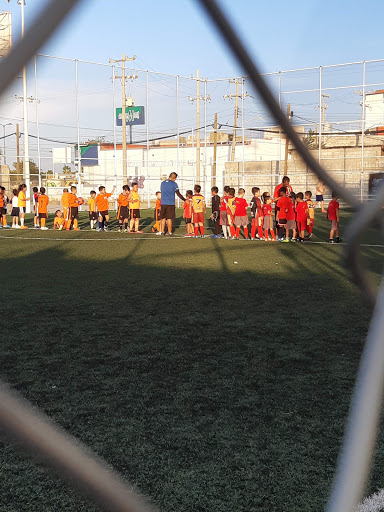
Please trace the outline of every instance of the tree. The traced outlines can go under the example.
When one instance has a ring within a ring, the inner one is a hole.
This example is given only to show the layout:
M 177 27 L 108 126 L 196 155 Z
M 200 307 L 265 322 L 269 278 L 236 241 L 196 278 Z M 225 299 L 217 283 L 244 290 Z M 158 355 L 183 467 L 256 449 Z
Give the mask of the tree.
M 310 149 L 314 149 L 318 147 L 316 137 L 313 130 L 309 130 L 309 131 L 303 138 L 303 143 Z
M 16 174 L 17 164 L 16 162 L 12 163 L 15 169 L 10 171 L 11 180 L 12 186 L 16 186 L 18 184 L 22 183 L 24 179 L 23 161 L 21 160 L 19 164 L 19 175 Z M 29 161 L 30 176 L 30 180 L 31 186 L 37 186 L 39 182 L 39 168 L 31 158 Z
M 73 170 L 72 172 L 70 166 L 66 165 L 64 165 L 63 168 L 62 168 L 65 174 L 73 174 Z

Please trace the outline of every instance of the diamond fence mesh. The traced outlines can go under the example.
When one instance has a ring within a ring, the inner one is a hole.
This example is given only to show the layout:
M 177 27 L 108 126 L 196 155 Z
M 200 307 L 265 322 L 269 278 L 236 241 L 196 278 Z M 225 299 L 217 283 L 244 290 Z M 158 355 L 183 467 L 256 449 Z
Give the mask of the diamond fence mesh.
M 126 174 L 122 169 L 122 152 L 115 110 L 121 104 L 120 65 L 82 62 L 39 55 L 33 59 L 38 49 L 77 2 L 73 0 L 52 0 L 24 38 L 0 64 L 0 92 L 4 92 L 27 62 L 35 81 L 31 80 L 31 158 L 37 165 L 31 169 L 31 184 L 46 186 L 53 201 L 58 201 L 64 186 L 76 182 L 83 197 L 100 184 L 110 187 L 138 180 L 143 203 L 150 207 L 162 180 L 172 171 L 179 173 L 179 185 L 184 190 L 199 182 L 207 196 L 212 184 L 250 187 L 254 185 L 271 190 L 287 172 L 296 188 L 313 189 L 318 179 L 323 179 L 329 190 L 333 190 L 357 212 L 347 231 L 346 262 L 356 283 L 375 309 L 358 377 L 344 444 L 328 508 L 332 512 L 352 512 L 360 500 L 369 468 L 379 418 L 384 378 L 384 359 L 383 326 L 384 288 L 377 294 L 368 281 L 360 256 L 359 240 L 366 227 L 377 219 L 381 230 L 384 188 L 381 184 L 382 137 L 378 119 L 382 119 L 371 98 L 370 87 L 378 94 L 384 79 L 384 60 L 281 72 L 262 76 L 216 2 L 204 0 L 198 2 L 211 18 L 244 70 L 246 77 L 216 80 L 168 75 L 134 67 L 128 71 L 131 75 L 127 92 L 145 109 L 146 125 L 134 126 L 129 134 L 129 154 Z M 69 438 L 46 418 L 3 385 L 0 389 L 0 425 L 9 436 L 39 459 L 44 461 L 106 510 L 135 511 L 148 508 L 131 492 L 131 488 L 85 448 Z M 6 158 L 14 163 L 21 154 L 12 135 L 2 139 L 7 141 L 1 178 L 1 183 L 9 189 L 26 177 L 19 166 L 7 172 Z M 218 113 L 218 126 L 216 131 L 213 118 Z M 7 99 L 3 95 L 2 108 L 6 109 Z M 197 97 L 201 108 L 197 113 Z M 285 109 L 289 102 L 288 117 Z

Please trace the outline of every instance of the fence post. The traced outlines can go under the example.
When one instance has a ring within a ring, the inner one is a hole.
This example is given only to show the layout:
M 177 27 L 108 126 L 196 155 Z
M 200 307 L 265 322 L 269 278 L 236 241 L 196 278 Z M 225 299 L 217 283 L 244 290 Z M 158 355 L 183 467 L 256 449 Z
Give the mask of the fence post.
M 245 155 L 245 141 L 244 120 L 244 78 L 242 78 L 242 91 L 241 95 L 242 103 L 242 187 L 245 188 L 245 161 L 244 163 Z
M 77 159 L 78 166 L 77 164 L 78 180 L 78 192 L 80 196 L 82 192 L 81 177 L 81 160 L 80 137 L 79 114 L 79 102 L 78 79 L 78 61 L 76 58 L 75 63 L 75 84 L 76 92 L 75 97 L 76 95 L 76 117 L 77 139 L 77 154 L 78 160 Z M 80 205 L 80 211 L 82 208 Z
M 148 69 L 146 72 L 146 131 L 147 159 L 147 207 L 150 208 L 150 186 L 149 165 L 149 102 L 148 81 Z
M 113 132 L 114 150 L 113 155 L 114 167 L 115 185 L 116 189 L 115 194 L 117 197 L 117 173 L 116 150 L 117 150 L 116 143 L 116 112 L 115 89 L 115 65 L 112 65 L 112 83 L 113 105 Z M 115 208 L 117 211 L 117 201 L 115 197 Z
M 39 110 L 38 105 L 39 101 L 38 98 L 38 94 L 37 71 L 37 57 L 35 54 L 34 58 L 34 62 L 35 84 L 35 93 L 36 115 L 36 119 L 37 141 L 38 163 L 38 172 L 39 174 L 38 176 L 39 190 L 42 185 L 41 180 L 41 161 L 40 138 L 39 115 Z
M 363 98 L 362 99 L 362 114 L 361 131 L 362 135 L 361 148 L 361 166 L 360 187 L 360 201 L 363 202 L 364 186 L 364 147 L 365 125 L 365 94 L 366 72 L 366 63 L 364 60 L 363 65 L 363 73 L 362 94 Z

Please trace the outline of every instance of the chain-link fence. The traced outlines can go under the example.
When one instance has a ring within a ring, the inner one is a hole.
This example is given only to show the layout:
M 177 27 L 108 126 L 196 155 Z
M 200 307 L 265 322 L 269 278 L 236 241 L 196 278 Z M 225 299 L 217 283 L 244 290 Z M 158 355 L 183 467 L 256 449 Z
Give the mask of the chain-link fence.
M 271 190 L 284 174 L 288 174 L 295 189 L 309 189 L 315 192 L 317 178 L 285 136 L 258 95 L 253 92 L 250 78 L 185 77 L 143 69 L 139 58 L 125 66 L 125 93 L 128 103 L 141 108 L 140 118 L 132 121 L 144 123 L 127 126 L 126 171 L 123 164 L 122 126 L 117 126 L 117 109 L 122 107 L 122 63 L 96 63 L 38 54 L 28 66 L 28 113 L 30 174 L 29 179 L 32 186 L 45 186 L 53 202 L 58 201 L 63 187 L 76 182 L 80 194 L 84 196 L 101 185 L 119 190 L 123 184 L 137 180 L 143 205 L 151 207 L 162 180 L 172 172 L 177 172 L 180 188 L 184 191 L 200 182 L 204 194 L 209 196 L 210 188 L 215 184 L 221 189 L 226 184 L 249 189 L 256 185 L 265 190 Z M 284 71 L 263 75 L 300 138 L 309 150 L 337 182 L 346 187 L 361 201 L 373 198 L 378 185 L 383 178 L 384 116 L 384 59 L 354 63 Z M 3 118 L 2 153 L 1 183 L 8 190 L 28 178 L 23 170 L 23 149 L 24 137 L 21 84 L 16 82 L 0 103 Z M 20 122 L 19 141 L 16 126 Z
M 359 237 L 374 220 L 382 221 L 382 202 L 384 198 L 384 186 L 379 186 L 374 200 L 362 206 L 359 201 L 369 196 L 370 170 L 381 168 L 381 154 L 368 154 L 368 147 L 380 147 L 380 116 L 367 127 L 367 88 L 381 86 L 382 61 L 327 67 L 290 72 L 261 76 L 240 40 L 214 0 L 199 0 L 201 4 L 216 25 L 249 79 L 198 82 L 204 96 L 203 125 L 197 121 L 198 132 L 207 132 L 203 142 L 206 152 L 201 160 L 201 140 L 192 136 L 195 119 L 186 102 L 180 107 L 180 90 L 192 100 L 197 80 L 135 70 L 142 84 L 141 92 L 135 92 L 139 102 L 145 103 L 147 115 L 145 133 L 137 133 L 145 142 L 136 141 L 142 157 L 128 160 L 142 165 L 132 165 L 132 176 L 142 176 L 150 181 L 143 188 L 149 202 L 165 171 L 178 170 L 183 184 L 199 181 L 205 185 L 205 193 L 215 177 L 224 181 L 236 179 L 243 184 L 259 179 L 269 188 L 287 172 L 303 186 L 310 189 L 315 179 L 321 179 L 347 203 L 358 211 L 350 224 L 347 234 L 346 257 L 354 279 L 374 306 L 377 292 L 372 288 L 359 258 Z M 41 86 L 35 87 L 36 97 L 36 143 L 38 171 L 34 176 L 41 180 L 57 179 L 59 183 L 47 184 L 50 192 L 63 186 L 61 171 L 56 172 L 52 146 L 43 147 L 43 140 L 56 145 L 60 135 L 63 148 L 70 148 L 64 159 L 57 157 L 58 164 L 68 166 L 64 177 L 77 182 L 81 193 L 102 180 L 104 184 L 128 179 L 118 167 L 118 141 L 115 125 L 115 94 L 110 92 L 111 71 L 114 90 L 114 66 L 104 65 L 96 78 L 92 64 L 75 61 L 60 59 L 60 67 L 55 75 L 56 82 L 44 92 Z M 34 453 L 107 510 L 114 511 L 137 511 L 143 508 L 127 486 L 102 463 L 54 427 L 43 417 L 2 386 L 0 390 L 0 426 L 17 441 Z M 328 511 L 333 512 L 352 512 L 361 497 L 369 468 L 376 435 L 384 381 L 384 345 L 382 341 L 384 296 L 382 286 L 377 302 L 355 390 L 345 442 Z M 52 0 L 24 37 L 0 66 L 0 91 L 4 93 L 25 63 L 29 61 L 73 6 L 77 0 Z M 240 100 L 241 108 L 240 140 L 237 144 L 237 119 L 222 132 L 232 136 L 221 140 L 224 155 L 210 161 L 208 150 L 208 120 L 213 114 L 207 106 L 208 94 Z M 82 117 L 87 108 L 94 112 L 98 123 L 100 113 L 104 108 L 110 119 L 109 127 L 103 123 L 104 129 L 109 131 L 108 143 L 113 145 L 104 162 L 98 154 L 98 166 L 82 165 L 81 158 L 94 158 L 94 153 L 84 157 L 88 147 L 97 147 L 102 152 L 100 141 L 83 141 L 95 126 L 81 127 Z M 341 116 L 337 122 L 342 136 L 326 125 L 325 104 L 332 90 L 334 97 L 348 99 L 351 120 Z M 246 155 L 246 149 L 256 143 L 246 140 L 248 131 L 261 132 L 261 141 L 278 151 L 278 155 L 265 160 L 271 167 L 259 172 L 257 156 Z M 159 153 L 155 152 L 155 140 L 161 140 L 156 109 L 167 112 L 167 121 L 176 117 L 176 142 L 172 148 L 160 147 Z M 266 127 L 245 126 L 245 86 L 252 86 L 255 114 L 262 119 Z M 42 119 L 49 114 L 40 112 L 43 96 L 52 102 L 53 115 L 61 117 L 56 125 Z M 320 110 L 318 123 L 299 109 L 298 94 L 303 107 L 317 106 Z M 155 101 L 150 93 L 152 87 L 159 96 L 159 84 L 174 106 L 169 114 L 167 101 Z M 292 126 L 295 116 L 303 119 L 312 130 L 307 133 Z M 184 118 L 186 135 L 191 131 L 191 148 L 180 146 Z M 159 158 L 166 149 L 172 149 L 176 157 Z M 103 87 L 109 90 L 105 103 L 98 95 Z M 64 74 L 75 73 L 75 82 L 63 81 Z M 289 119 L 279 106 L 290 102 Z M 68 114 L 72 125 L 61 122 Z M 353 137 L 355 144 L 346 145 L 345 140 Z M 188 149 L 193 149 L 196 156 L 189 159 Z M 233 92 L 223 92 L 229 83 Z M 354 89 L 360 87 L 362 91 L 353 96 Z M 293 145 L 285 143 L 284 132 Z M 43 131 L 43 121 L 47 126 L 47 137 Z M 382 95 L 378 88 L 371 94 Z M 87 167 L 94 167 L 92 176 Z M 154 164 L 164 161 L 164 167 Z M 111 166 L 113 174 L 105 172 Z M 218 173 L 219 160 L 223 165 Z M 159 175 L 151 175 L 154 168 Z M 359 121 L 360 100 L 362 113 Z M 3 165 L 2 181 L 6 170 Z

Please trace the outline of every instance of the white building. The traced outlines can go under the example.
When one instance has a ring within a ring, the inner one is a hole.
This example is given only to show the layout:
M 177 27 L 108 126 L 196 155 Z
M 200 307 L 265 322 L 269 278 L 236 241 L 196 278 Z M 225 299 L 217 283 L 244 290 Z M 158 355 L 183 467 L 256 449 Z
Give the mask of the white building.
M 122 154 L 122 144 L 117 145 L 116 150 L 113 143 L 98 143 L 97 148 L 97 165 L 87 165 L 87 161 L 83 159 L 81 177 L 80 194 L 87 196 L 91 190 L 105 184 L 109 191 L 115 184 L 119 192 L 126 182 L 138 181 L 142 200 L 145 204 L 154 199 L 156 191 L 160 189 L 161 182 L 174 170 L 179 176 L 177 181 L 183 193 L 188 189 L 193 189 L 194 184 L 198 182 L 202 185 L 202 191 L 205 195 L 209 194 L 213 181 L 214 146 L 211 138 L 209 142 L 201 141 L 200 156 L 200 180 L 197 179 L 197 167 L 196 163 L 197 153 L 195 140 L 181 138 L 178 149 L 176 140 L 160 141 L 154 141 L 149 147 L 149 151 L 145 144 L 127 146 L 127 178 L 123 177 Z M 235 161 L 240 162 L 239 169 L 242 162 L 263 161 L 275 161 L 284 159 L 285 145 L 284 140 L 280 141 L 277 137 L 261 139 L 246 139 L 243 144 L 240 136 L 237 140 L 235 150 Z M 223 180 L 225 168 L 225 163 L 230 161 L 231 151 L 231 143 L 228 139 L 217 144 L 216 186 L 221 190 L 224 185 Z M 53 148 L 53 159 L 55 172 L 61 171 L 64 165 L 69 165 L 68 150 L 71 150 L 71 168 L 75 168 L 77 163 L 74 148 L 57 149 Z
M 365 103 L 365 128 L 368 129 L 384 126 L 384 90 L 378 90 L 374 92 L 366 94 Z

